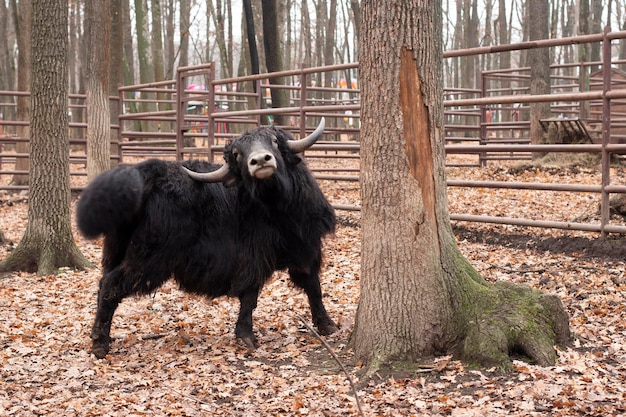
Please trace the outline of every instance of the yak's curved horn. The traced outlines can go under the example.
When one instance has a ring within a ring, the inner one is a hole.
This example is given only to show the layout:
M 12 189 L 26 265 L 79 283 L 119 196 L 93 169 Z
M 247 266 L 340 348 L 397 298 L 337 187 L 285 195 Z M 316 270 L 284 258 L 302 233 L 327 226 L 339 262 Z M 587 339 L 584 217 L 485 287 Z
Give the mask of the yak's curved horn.
M 216 170 L 211 172 L 201 173 L 187 169 L 186 167 L 182 166 L 180 167 L 193 179 L 202 182 L 210 183 L 214 183 L 221 182 L 225 177 L 229 170 L 229 166 L 225 164 Z
M 318 126 L 310 135 L 306 137 L 299 140 L 287 141 L 287 145 L 292 153 L 300 153 L 304 151 L 313 145 L 321 136 L 323 132 L 325 125 L 325 118 L 322 117 Z

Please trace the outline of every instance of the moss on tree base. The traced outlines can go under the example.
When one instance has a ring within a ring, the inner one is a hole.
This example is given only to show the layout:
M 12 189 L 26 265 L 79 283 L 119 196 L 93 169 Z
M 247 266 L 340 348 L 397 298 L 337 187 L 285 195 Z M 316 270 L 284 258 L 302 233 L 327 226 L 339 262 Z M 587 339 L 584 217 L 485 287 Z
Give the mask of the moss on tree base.
M 512 370 L 511 355 L 518 354 L 528 358 L 542 366 L 554 365 L 556 358 L 555 345 L 562 346 L 567 345 L 571 340 L 568 315 L 558 297 L 527 287 L 504 282 L 500 282 L 482 289 L 480 298 L 466 317 L 472 317 L 467 321 L 466 333 L 457 353 L 466 361 L 484 366 L 496 366 L 504 370 Z

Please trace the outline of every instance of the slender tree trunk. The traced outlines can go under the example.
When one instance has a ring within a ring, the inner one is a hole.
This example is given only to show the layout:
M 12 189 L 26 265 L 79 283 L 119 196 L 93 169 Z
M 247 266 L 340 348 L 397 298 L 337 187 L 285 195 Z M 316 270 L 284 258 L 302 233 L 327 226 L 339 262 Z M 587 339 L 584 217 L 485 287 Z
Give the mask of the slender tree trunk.
M 117 97 L 119 93 L 118 90 L 122 83 L 123 77 L 123 60 L 124 38 L 122 10 L 122 0 L 110 0 L 111 31 L 110 42 L 109 91 L 109 96 L 113 97 Z M 110 102 L 110 120 L 111 126 L 119 126 L 120 103 L 117 99 Z M 111 127 L 110 131 L 111 155 L 119 155 L 118 130 Z M 111 158 L 111 166 L 117 165 L 118 159 Z
M 146 0 L 134 0 L 135 8 L 136 30 L 137 53 L 139 68 L 139 76 L 141 84 L 149 83 L 154 81 L 154 70 L 150 60 L 151 43 L 148 37 L 148 23 L 146 13 L 147 11 L 145 3 Z M 156 122 L 152 121 L 141 122 L 141 131 L 152 132 L 157 131 Z M 141 112 L 148 112 L 156 110 L 156 105 L 152 102 L 143 102 L 138 105 Z M 157 96 L 152 93 L 141 92 L 140 98 L 144 100 L 154 100 Z
M 31 0 L 23 0 L 19 2 L 19 13 L 17 18 L 18 60 L 18 74 L 17 85 L 18 91 L 29 91 L 31 80 L 31 25 L 32 5 Z M 17 120 L 22 121 L 30 121 L 31 117 L 31 97 L 18 96 L 17 101 Z M 15 169 L 19 171 L 29 171 L 30 161 L 28 157 L 18 157 L 16 160 Z M 15 174 L 12 179 L 11 184 L 16 186 L 23 185 L 28 185 L 30 177 L 26 174 Z M 16 152 L 25 154 L 29 153 L 30 147 L 28 142 L 21 141 L 16 144 Z M 17 133 L 20 138 L 30 138 L 30 126 L 20 126 Z
M 506 6 L 507 0 L 498 0 L 498 19 L 497 19 L 499 39 L 499 44 L 510 44 L 510 38 L 508 29 L 507 18 Z M 507 69 L 511 67 L 511 55 L 510 51 L 498 53 L 500 64 L 500 69 Z
M 313 65 L 312 56 L 312 50 L 313 48 L 311 40 L 311 30 L 310 15 L 308 7 L 308 2 L 302 2 L 301 5 L 302 10 L 301 15 L 302 16 L 301 23 L 301 36 L 303 44 L 304 51 L 302 57 L 302 62 L 305 67 L 309 67 Z
M 281 41 L 279 33 L 278 17 L 279 13 L 277 5 L 277 0 L 262 0 L 263 26 L 266 63 L 268 72 L 277 72 L 283 70 L 283 59 Z M 272 108 L 281 108 L 289 106 L 289 96 L 287 90 L 271 88 Z M 283 126 L 287 124 L 288 118 L 277 114 L 275 116 L 275 124 Z M 269 80 L 271 84 L 284 85 L 285 83 L 284 77 L 274 77 Z
M 174 0 L 166 0 L 165 15 L 165 57 L 166 79 L 174 79 L 175 55 L 175 51 L 174 40 L 175 36 L 174 21 L 176 7 L 174 4 Z
M 361 12 L 360 3 L 356 0 L 350 0 L 350 6 L 352 10 L 354 18 L 355 36 L 355 40 L 358 41 L 358 40 L 360 36 L 360 26 Z M 356 43 L 355 41 L 355 46 L 357 43 L 357 41 Z M 356 50 L 355 53 L 357 52 Z
M 188 66 L 189 47 L 190 25 L 190 17 L 191 9 L 190 0 L 180 0 L 179 4 L 180 8 L 179 24 L 180 38 L 179 60 L 178 65 L 182 67 Z M 206 0 L 211 1 L 213 0 Z
M 208 0 L 207 5 L 210 9 L 210 14 L 216 29 L 216 34 L 215 38 L 220 54 L 220 60 L 221 78 L 228 78 L 232 77 L 232 69 L 231 60 L 228 54 L 229 50 L 227 45 L 226 26 L 224 11 L 221 0 L 216 0 L 216 4 L 213 8 L 213 2 Z
M 591 22 L 590 33 L 602 33 L 603 30 L 602 25 L 603 0 L 591 0 Z M 601 43 L 597 42 L 590 45 L 591 50 L 590 51 L 591 55 L 590 57 L 591 61 L 596 62 L 601 61 Z M 600 65 L 596 64 L 590 68 L 590 71 L 595 71 L 599 69 Z
M 569 341 L 568 317 L 559 300 L 537 291 L 508 284 L 490 285 L 471 267 L 456 245 L 447 210 L 443 131 L 442 38 L 441 3 L 437 0 L 400 0 L 392 8 L 385 0 L 371 0 L 363 3 L 359 61 L 362 90 L 362 145 L 361 157 L 362 238 L 361 293 L 352 340 L 357 360 L 365 362 L 370 373 L 384 366 L 417 361 L 431 356 L 453 353 L 470 362 L 510 369 L 509 346 L 516 346 L 542 365 L 553 364 L 557 356 L 552 345 Z
M 123 78 L 125 85 L 132 85 L 136 83 L 135 80 L 134 52 L 132 40 L 133 39 L 132 30 L 132 24 L 130 18 L 130 0 L 122 0 L 123 13 L 122 14 L 122 25 L 124 34 L 123 37 L 123 55 L 124 57 Z
M 55 273 L 59 267 L 65 266 L 82 268 L 90 265 L 79 251 L 72 237 L 70 215 L 69 147 L 67 110 L 68 106 L 68 0 L 40 0 L 33 3 L 32 46 L 32 99 L 30 187 L 28 211 L 28 224 L 24 235 L 17 247 L 0 265 L 0 272 L 23 270 L 43 275 Z
M 85 38 L 88 52 L 86 96 L 87 114 L 87 169 L 88 181 L 93 180 L 96 176 L 110 168 L 110 109 L 108 96 L 109 92 L 110 32 L 110 5 L 109 0 L 91 0 L 86 3 L 85 8 L 87 34 Z
M 79 51 L 84 49 L 86 49 L 79 44 L 83 38 L 83 34 L 80 30 L 81 16 L 79 11 L 81 8 L 81 4 L 75 2 L 70 3 L 69 18 L 69 56 L 74 57 L 80 57 Z M 80 65 L 81 59 L 73 59 L 69 64 L 68 68 L 69 78 L 69 93 L 76 93 L 79 91 Z M 71 116 L 80 117 L 79 113 Z M 70 118 L 70 122 L 72 122 L 72 118 Z
M 164 56 L 162 22 L 162 15 L 161 11 L 160 0 L 151 0 L 151 14 L 152 26 L 151 36 L 152 64 L 154 72 L 154 81 L 164 81 Z M 161 92 L 161 96 L 156 96 L 160 99 L 165 99 L 165 94 Z
M 15 44 L 15 31 L 14 25 L 9 16 L 9 12 L 12 6 L 7 7 L 5 0 L 1 0 L 0 3 L 0 83 L 0 89 L 5 90 L 14 90 L 16 86 L 16 68 L 14 64 L 14 59 L 15 55 L 12 47 L 8 47 Z M 2 97 L 0 100 L 5 102 L 10 99 L 7 97 Z
M 536 48 L 528 51 L 529 64 L 531 71 L 530 92 L 534 95 L 550 94 L 550 57 L 548 48 Z M 549 7 L 548 0 L 528 0 L 528 6 L 529 36 L 531 40 L 549 39 Z M 540 120 L 550 117 L 550 103 L 530 103 L 530 129 L 531 143 L 536 144 L 545 143 L 545 135 Z M 541 157 L 542 153 L 534 153 L 533 158 Z
M 248 45 L 250 58 L 250 62 L 252 74 L 259 74 L 259 59 L 255 33 L 256 35 L 252 5 L 250 0 L 243 0 L 244 11 L 246 26 L 247 41 Z

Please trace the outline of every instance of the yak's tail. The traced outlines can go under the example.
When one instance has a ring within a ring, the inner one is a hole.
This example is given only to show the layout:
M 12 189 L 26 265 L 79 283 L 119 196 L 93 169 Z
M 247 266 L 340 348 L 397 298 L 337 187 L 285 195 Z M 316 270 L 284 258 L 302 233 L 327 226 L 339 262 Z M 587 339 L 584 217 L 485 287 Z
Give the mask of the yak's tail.
M 109 232 L 131 224 L 141 206 L 144 187 L 144 181 L 141 174 L 137 169 L 130 167 L 118 167 L 102 174 L 95 178 L 82 193 L 76 207 L 76 218 L 78 229 L 87 238 L 92 239 Z

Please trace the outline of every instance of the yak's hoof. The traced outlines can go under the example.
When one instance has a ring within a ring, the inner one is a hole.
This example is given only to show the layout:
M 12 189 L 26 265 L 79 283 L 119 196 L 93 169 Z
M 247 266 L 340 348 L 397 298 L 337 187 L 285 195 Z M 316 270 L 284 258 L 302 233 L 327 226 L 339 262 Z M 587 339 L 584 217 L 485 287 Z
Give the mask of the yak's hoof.
M 255 350 L 259 347 L 259 343 L 254 335 L 250 336 L 237 336 L 237 340 L 244 344 L 247 349 L 251 350 Z
M 339 330 L 337 326 L 331 321 L 329 323 L 321 324 L 317 324 L 318 332 L 322 335 L 329 335 Z
M 95 356 L 96 358 L 101 359 L 105 358 L 109 351 L 109 345 L 108 343 L 98 342 L 94 342 L 92 346 L 92 352 Z

